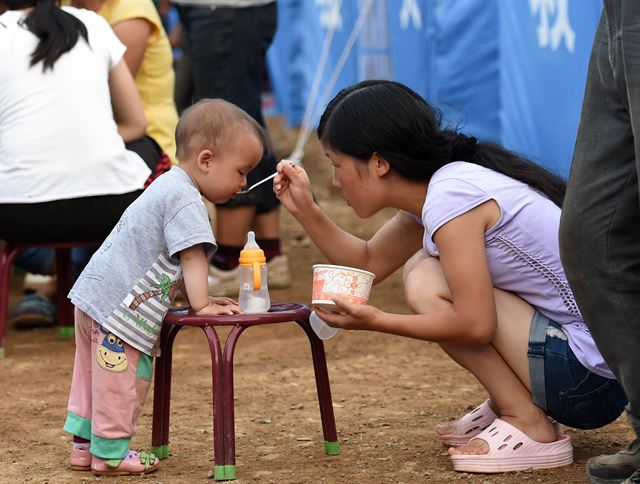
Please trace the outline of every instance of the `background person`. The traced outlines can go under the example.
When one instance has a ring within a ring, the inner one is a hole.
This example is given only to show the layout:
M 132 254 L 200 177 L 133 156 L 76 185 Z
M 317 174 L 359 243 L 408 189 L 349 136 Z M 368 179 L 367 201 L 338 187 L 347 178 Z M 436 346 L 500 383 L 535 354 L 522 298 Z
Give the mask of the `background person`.
M 265 55 L 276 31 L 277 11 L 275 0 L 175 0 L 179 10 L 183 31 L 185 53 L 191 64 L 193 79 L 193 101 L 205 98 L 222 98 L 240 107 L 264 126 L 261 105 L 261 95 L 266 65 Z M 237 295 L 237 270 L 239 255 L 246 241 L 247 231 L 254 230 L 260 247 L 264 250 L 269 272 L 269 287 L 273 289 L 291 285 L 288 259 L 281 251 L 279 203 L 270 184 L 264 184 L 245 195 L 237 196 L 228 203 L 216 205 L 216 236 L 220 247 L 210 262 L 210 285 L 213 295 Z M 275 156 L 271 154 L 250 174 L 248 184 L 252 184 L 275 172 L 276 162 Z
M 629 399 L 627 416 L 635 433 L 635 439 L 627 448 L 615 454 L 596 457 L 588 460 L 587 471 L 591 482 L 640 482 L 640 349 L 640 199 L 639 195 L 640 157 L 640 71 L 637 64 L 640 51 L 636 33 L 640 20 L 640 3 L 632 0 L 605 0 L 591 55 L 580 123 L 560 228 L 560 250 L 568 280 L 591 333 L 607 363 L 622 385 Z
M 136 82 L 143 104 L 148 126 L 146 133 L 159 145 L 160 153 L 168 155 L 172 163 L 176 163 L 175 146 L 175 133 L 178 117 L 173 97 L 175 78 L 173 67 L 173 56 L 171 46 L 158 12 L 151 0 L 71 0 L 74 6 L 95 11 L 105 18 L 126 48 L 124 59 Z
M 127 141 L 126 148 L 140 154 L 152 171 L 147 183 L 168 170 L 175 159 L 175 129 L 177 122 L 177 114 L 173 98 L 174 74 L 172 64 L 172 52 L 158 13 L 151 0 L 73 0 L 73 6 L 96 11 L 109 22 L 115 33 L 125 46 L 124 60 L 135 79 L 142 101 L 147 123 L 146 136 Z M 36 288 L 35 294 L 23 296 L 14 307 L 9 323 L 21 328 L 54 323 L 55 307 L 52 299 L 56 290 L 55 279 Z M 51 249 L 33 248 L 22 252 L 15 261 L 17 265 L 31 272 L 46 274 L 54 274 L 55 251 Z M 91 248 L 72 249 L 73 277 L 76 278 L 97 247 Z
M 452 359 L 471 372 L 487 391 L 491 400 L 457 421 L 440 425 L 436 429 L 442 441 L 460 446 L 449 450 L 455 471 L 495 472 L 563 466 L 572 462 L 572 444 L 547 417 L 576 428 L 596 428 L 617 419 L 627 402 L 623 392 L 591 339 L 564 276 L 559 257 L 557 232 L 565 186 L 560 178 L 493 143 L 477 143 L 476 139 L 441 127 L 439 117 L 432 107 L 408 87 L 389 81 L 365 81 L 341 91 L 327 106 L 317 132 L 334 170 L 333 182 L 359 217 L 365 218 L 388 206 L 400 210 L 367 242 L 340 229 L 313 201 L 308 178 L 302 168 L 286 161 L 279 164 L 274 186 L 283 205 L 292 213 L 330 262 L 362 268 L 374 272 L 378 283 L 404 264 L 405 295 L 414 315 L 389 314 L 369 305 L 356 305 L 337 297 L 338 314 L 317 310 L 330 325 L 348 329 L 372 330 L 437 342 Z
M 125 209 L 141 192 L 151 172 L 141 157 L 125 148 L 125 142 L 133 142 L 144 136 L 146 125 L 142 104 L 134 82 L 122 58 L 125 48 L 104 20 L 92 13 L 66 7 L 61 10 L 53 0 L 7 0 L 9 10 L 2 15 L 0 30 L 0 104 L 3 108 L 0 127 L 0 239 L 15 242 L 93 241 L 104 239 Z M 23 313 L 38 312 L 48 303 L 53 314 L 52 303 L 37 293 L 21 305 Z M 53 265 L 53 251 L 48 251 L 50 256 L 31 260 L 41 267 L 29 267 L 35 272 L 48 273 Z

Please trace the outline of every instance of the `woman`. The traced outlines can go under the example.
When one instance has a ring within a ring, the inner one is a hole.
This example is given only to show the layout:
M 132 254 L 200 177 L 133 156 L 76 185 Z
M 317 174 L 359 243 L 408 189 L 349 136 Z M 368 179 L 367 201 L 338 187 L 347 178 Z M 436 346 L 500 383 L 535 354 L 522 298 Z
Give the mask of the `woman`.
M 150 0 L 123 1 L 117 0 L 77 0 L 72 6 L 98 11 L 108 22 L 126 49 L 122 58 L 134 77 L 141 99 L 147 124 L 145 136 L 125 140 L 127 149 L 137 153 L 152 171 L 145 185 L 169 169 L 175 158 L 175 144 L 174 133 L 178 118 L 173 99 L 173 88 L 174 78 L 171 49 L 157 10 Z M 50 299 L 55 293 L 55 280 L 37 288 L 37 293 L 23 296 L 12 311 L 11 322 L 18 327 L 54 324 L 55 306 Z M 55 250 L 39 248 L 26 250 L 17 257 L 16 264 L 32 272 L 46 274 L 52 274 Z M 73 249 L 72 253 L 74 278 L 78 275 L 96 248 Z
M 449 450 L 455 470 L 470 472 L 497 472 L 561 466 L 573 462 L 570 437 L 562 434 L 550 418 L 576 428 L 596 428 L 616 419 L 627 402 L 623 391 L 604 362 L 584 325 L 559 262 L 557 235 L 564 183 L 556 176 L 493 143 L 478 143 L 476 139 L 442 127 L 436 111 L 408 87 L 389 81 L 365 81 L 342 91 L 331 101 L 321 119 L 317 134 L 334 169 L 333 182 L 359 217 L 367 217 L 388 206 L 400 210 L 367 242 L 344 232 L 314 203 L 304 169 L 285 161 L 280 163 L 273 185 L 281 202 L 297 219 L 331 263 L 358 267 L 374 272 L 378 283 L 404 264 L 405 297 L 414 315 L 389 314 L 369 305 L 355 305 L 339 298 L 335 300 L 341 315 L 318 310 L 318 314 L 332 327 L 373 330 L 437 342 L 453 360 L 471 372 L 486 389 L 490 399 L 456 422 L 439 425 L 436 430 L 443 443 L 455 446 Z
M 95 11 L 105 18 L 119 39 L 126 47 L 124 60 L 135 79 L 142 100 L 147 121 L 147 134 L 155 146 L 157 153 L 150 147 L 144 148 L 150 151 L 149 156 L 161 157 L 164 152 L 173 164 L 177 162 L 175 154 L 175 130 L 178 120 L 178 116 L 173 97 L 175 77 L 173 69 L 173 57 L 170 43 L 155 5 L 151 0 L 72 0 L 72 5 L 79 8 L 84 8 Z M 163 163 L 162 167 L 165 171 L 171 166 Z
M 0 239 L 16 242 L 97 241 L 105 238 L 127 206 L 140 194 L 151 172 L 141 157 L 125 148 L 125 142 L 134 142 L 144 136 L 146 124 L 143 108 L 136 86 L 123 59 L 125 48 L 105 21 L 92 12 L 57 6 L 53 0 L 6 0 L 9 10 L 0 16 L 0 104 L 2 111 L 0 124 Z M 47 273 L 52 263 L 49 259 L 38 272 Z

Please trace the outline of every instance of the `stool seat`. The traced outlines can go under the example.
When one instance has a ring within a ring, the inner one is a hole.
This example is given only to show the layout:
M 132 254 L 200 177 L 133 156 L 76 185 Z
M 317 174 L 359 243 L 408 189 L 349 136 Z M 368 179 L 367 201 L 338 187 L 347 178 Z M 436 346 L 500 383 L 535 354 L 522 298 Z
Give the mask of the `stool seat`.
M 307 319 L 311 311 L 307 305 L 289 302 L 273 302 L 268 312 L 252 314 L 242 314 L 211 316 L 198 316 L 189 307 L 181 308 L 171 308 L 164 319 L 164 323 L 175 324 L 190 326 L 230 326 L 235 325 L 250 326 L 264 324 L 269 324 Z
M 211 354 L 212 367 L 214 459 L 214 480 L 232 480 L 236 478 L 234 397 L 233 380 L 233 355 L 238 338 L 247 327 L 259 325 L 289 322 L 296 322 L 303 330 L 309 339 L 314 370 L 324 438 L 325 454 L 333 455 L 340 454 L 323 343 L 312 330 L 309 321 L 310 309 L 306 305 L 290 302 L 274 302 L 267 313 L 211 316 L 196 316 L 190 308 L 173 308 L 166 314 L 160 338 L 160 354 L 156 360 L 153 409 L 152 440 L 152 450 L 161 459 L 169 456 L 169 434 L 171 375 L 173 343 L 178 332 L 184 326 L 200 327 L 207 337 Z M 233 326 L 222 348 L 215 328 L 220 326 Z

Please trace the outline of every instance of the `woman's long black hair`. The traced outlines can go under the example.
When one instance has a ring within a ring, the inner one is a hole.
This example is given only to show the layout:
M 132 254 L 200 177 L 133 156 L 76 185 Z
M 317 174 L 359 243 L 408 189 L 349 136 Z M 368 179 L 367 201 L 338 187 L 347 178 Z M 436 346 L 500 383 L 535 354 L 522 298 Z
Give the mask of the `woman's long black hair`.
M 558 176 L 493 142 L 478 143 L 478 139 L 441 127 L 441 114 L 410 88 L 397 82 L 382 80 L 368 80 L 343 89 L 328 105 L 320 120 L 317 132 L 320 139 L 334 150 L 365 162 L 375 153 L 387 160 L 397 173 L 409 179 L 428 181 L 438 169 L 453 161 L 466 161 L 488 168 L 522 182 L 546 196 L 558 206 L 562 205 L 567 184 Z
M 30 65 L 33 66 L 43 61 L 43 71 L 52 68 L 61 55 L 71 50 L 81 35 L 88 43 L 88 36 L 86 27 L 78 18 L 60 9 L 55 0 L 2 0 L 12 10 L 34 7 L 28 14 L 21 24 L 39 38 L 39 42 L 31 57 Z

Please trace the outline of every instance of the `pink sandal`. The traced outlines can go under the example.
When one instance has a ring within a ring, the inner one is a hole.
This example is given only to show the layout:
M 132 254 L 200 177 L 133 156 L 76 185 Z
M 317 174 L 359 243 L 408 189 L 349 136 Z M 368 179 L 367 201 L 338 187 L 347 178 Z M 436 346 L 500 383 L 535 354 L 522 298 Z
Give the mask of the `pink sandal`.
M 455 432 L 450 434 L 438 434 L 444 445 L 457 447 L 465 444 L 478 435 L 495 421 L 498 417 L 489 404 L 488 399 L 473 410 L 454 422 L 455 426 Z
M 153 453 L 143 452 L 138 452 L 129 450 L 126 457 L 122 459 L 106 460 L 93 456 L 91 464 L 91 469 L 93 474 L 99 476 L 103 475 L 108 476 L 138 475 L 150 473 L 156 471 L 159 466 L 159 461 Z
M 573 450 L 570 437 L 566 434 L 560 435 L 556 441 L 551 443 L 541 443 L 533 440 L 512 425 L 500 419 L 496 419 L 491 426 L 474 438 L 483 439 L 489 445 L 489 453 L 482 455 L 450 455 L 455 471 L 481 473 L 496 473 L 532 469 L 552 468 L 568 465 L 573 462 Z
M 81 444 L 73 443 L 69 458 L 69 464 L 71 469 L 75 471 L 89 471 L 91 467 L 92 456 L 89 451 L 89 444 Z

